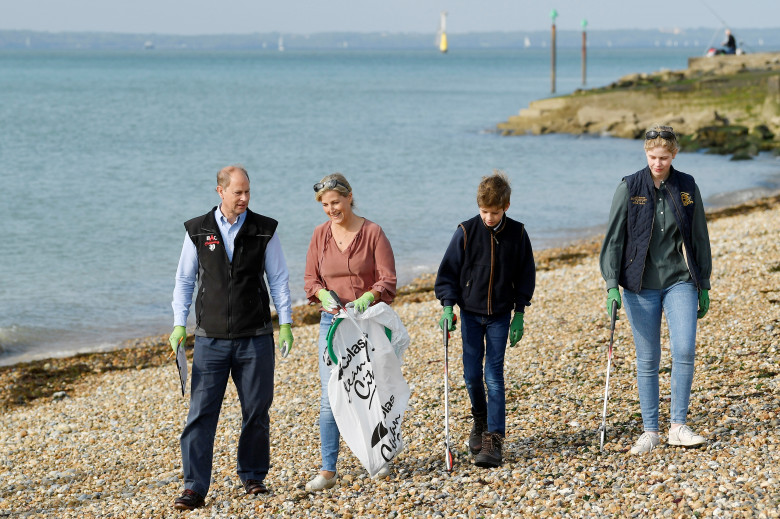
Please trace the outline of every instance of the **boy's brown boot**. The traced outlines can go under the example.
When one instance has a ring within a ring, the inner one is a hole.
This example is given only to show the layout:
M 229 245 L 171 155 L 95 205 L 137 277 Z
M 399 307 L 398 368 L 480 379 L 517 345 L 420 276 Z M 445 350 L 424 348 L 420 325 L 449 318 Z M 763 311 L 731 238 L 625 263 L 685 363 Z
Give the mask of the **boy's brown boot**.
M 487 429 L 487 415 L 480 416 L 472 413 L 473 421 L 472 429 L 469 438 L 469 448 L 472 454 L 476 455 L 482 450 L 483 440 L 482 441 L 483 434 Z
M 486 432 L 483 434 L 482 443 L 482 448 L 475 460 L 475 465 L 482 467 L 497 467 L 501 465 L 502 461 L 502 448 L 504 437 L 501 433 L 495 432 Z

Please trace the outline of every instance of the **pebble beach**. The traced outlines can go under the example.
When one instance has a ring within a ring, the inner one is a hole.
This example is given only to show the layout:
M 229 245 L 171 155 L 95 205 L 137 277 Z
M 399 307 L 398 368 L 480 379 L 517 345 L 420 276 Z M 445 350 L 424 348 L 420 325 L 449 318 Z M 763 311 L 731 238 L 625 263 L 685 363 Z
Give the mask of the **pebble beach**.
M 466 444 L 471 424 L 468 396 L 463 383 L 459 331 L 450 340 L 450 426 L 455 458 L 453 472 L 444 467 L 443 350 L 438 322 L 441 307 L 430 290 L 419 290 L 393 304 L 412 338 L 402 369 L 412 391 L 403 426 L 405 450 L 395 459 L 391 476 L 372 480 L 342 440 L 338 484 L 331 490 L 309 494 L 303 487 L 319 470 L 317 325 L 294 323 L 295 346 L 288 358 L 276 358 L 275 398 L 271 413 L 272 467 L 266 481 L 270 494 L 247 497 L 234 469 L 241 415 L 235 388 L 229 383 L 215 442 L 213 481 L 205 507 L 185 513 L 171 509 L 172 501 L 183 491 L 179 437 L 186 419 L 189 395 L 183 398 L 165 337 L 131 341 L 127 348 L 105 354 L 6 367 L 0 370 L 0 391 L 4 396 L 0 429 L 0 516 L 34 518 L 127 518 L 362 517 L 758 517 L 780 516 L 780 199 L 777 195 L 711 215 L 709 226 L 713 256 L 711 308 L 699 323 L 696 370 L 687 424 L 709 441 L 696 450 L 665 445 L 641 457 L 627 453 L 642 431 L 635 376 L 633 340 L 624 310 L 616 326 L 605 447 L 599 450 L 609 334 L 604 285 L 598 266 L 599 238 L 539 255 L 536 294 L 526 313 L 524 338 L 506 354 L 507 429 L 503 466 L 492 470 L 475 467 Z M 660 371 L 662 438 L 668 433 L 670 356 L 666 336 Z M 42 381 L 36 391 L 16 391 L 30 376 Z

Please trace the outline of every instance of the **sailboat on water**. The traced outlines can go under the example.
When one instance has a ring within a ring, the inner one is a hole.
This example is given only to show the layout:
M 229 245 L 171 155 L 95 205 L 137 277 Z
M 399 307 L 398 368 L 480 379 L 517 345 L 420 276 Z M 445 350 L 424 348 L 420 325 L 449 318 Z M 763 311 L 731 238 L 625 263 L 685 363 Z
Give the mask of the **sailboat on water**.
M 440 52 L 445 53 L 448 51 L 448 45 L 446 31 L 446 20 L 447 12 L 442 10 L 440 21 L 440 27 L 438 32 L 437 41 Z

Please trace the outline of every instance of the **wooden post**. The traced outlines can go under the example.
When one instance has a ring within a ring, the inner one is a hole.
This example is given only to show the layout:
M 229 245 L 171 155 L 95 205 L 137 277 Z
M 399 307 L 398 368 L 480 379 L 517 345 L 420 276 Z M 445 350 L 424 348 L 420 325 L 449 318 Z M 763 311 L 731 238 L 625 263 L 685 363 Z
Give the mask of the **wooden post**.
M 585 86 L 586 84 L 586 75 L 587 51 L 587 41 L 586 32 L 587 20 L 583 19 L 581 23 L 582 27 L 582 85 Z
M 551 92 L 554 93 L 556 92 L 556 29 L 555 20 L 558 15 L 556 9 L 553 9 L 551 13 L 552 23 L 551 48 Z

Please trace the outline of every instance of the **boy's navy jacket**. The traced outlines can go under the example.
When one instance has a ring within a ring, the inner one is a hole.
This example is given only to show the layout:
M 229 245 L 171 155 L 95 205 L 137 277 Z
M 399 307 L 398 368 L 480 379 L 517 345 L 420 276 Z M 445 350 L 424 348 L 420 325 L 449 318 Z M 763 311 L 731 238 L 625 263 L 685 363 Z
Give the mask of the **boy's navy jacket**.
M 435 284 L 435 296 L 446 306 L 452 306 L 457 303 L 461 310 L 484 315 L 498 314 L 514 310 L 521 312 L 529 305 L 535 288 L 535 266 L 531 243 L 522 223 L 504 215 L 500 224 L 493 229 L 488 228 L 479 215 L 460 224 L 449 245 L 439 268 Z

